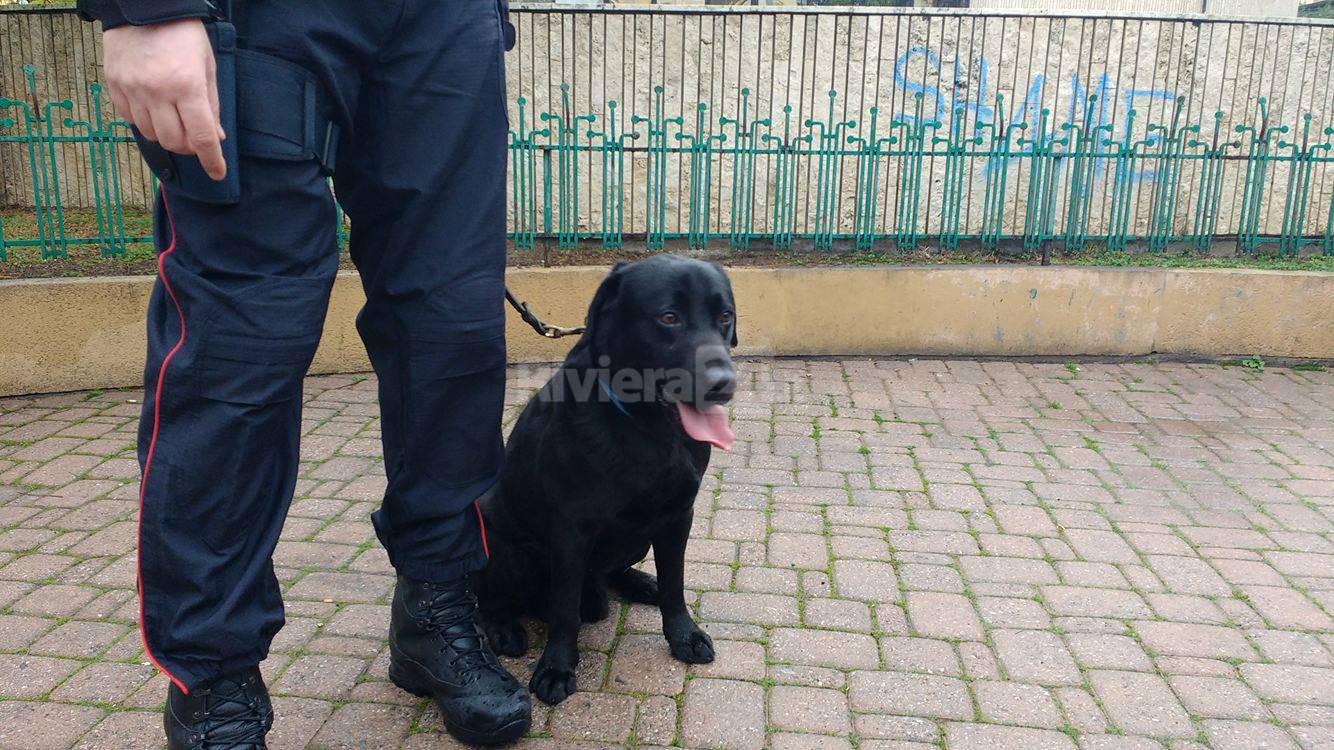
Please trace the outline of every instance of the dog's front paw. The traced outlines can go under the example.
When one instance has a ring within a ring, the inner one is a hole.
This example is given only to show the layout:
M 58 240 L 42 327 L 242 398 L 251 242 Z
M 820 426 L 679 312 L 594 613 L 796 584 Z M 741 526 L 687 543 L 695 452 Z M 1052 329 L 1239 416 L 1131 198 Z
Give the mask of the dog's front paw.
M 715 655 L 714 647 L 710 636 L 692 622 L 688 628 L 681 628 L 678 632 L 666 633 L 671 652 L 675 658 L 685 663 L 696 664 L 710 663 L 714 661 Z
M 549 665 L 544 660 L 539 662 L 530 681 L 529 687 L 530 691 L 546 704 L 553 706 L 560 703 L 576 690 L 576 675 L 574 669 Z

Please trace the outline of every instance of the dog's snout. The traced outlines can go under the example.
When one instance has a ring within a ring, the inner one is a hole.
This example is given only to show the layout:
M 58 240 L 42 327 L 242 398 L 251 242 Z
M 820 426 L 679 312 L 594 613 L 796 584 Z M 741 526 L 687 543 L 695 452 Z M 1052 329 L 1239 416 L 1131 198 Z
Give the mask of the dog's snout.
M 699 347 L 696 351 L 696 367 L 694 373 L 695 397 L 694 401 L 700 406 L 728 403 L 733 397 L 736 387 L 736 377 L 734 365 L 729 352 L 725 347 L 711 345 Z
M 724 404 L 732 400 L 736 387 L 736 376 L 731 366 L 708 368 L 703 381 L 703 401 L 712 404 Z

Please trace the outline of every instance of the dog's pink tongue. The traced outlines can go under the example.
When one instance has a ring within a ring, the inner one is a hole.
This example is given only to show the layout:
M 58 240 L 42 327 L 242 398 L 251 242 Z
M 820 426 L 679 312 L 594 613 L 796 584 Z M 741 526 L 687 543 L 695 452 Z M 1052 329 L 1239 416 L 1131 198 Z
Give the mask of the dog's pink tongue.
M 705 442 L 724 450 L 730 450 L 735 438 L 733 432 L 728 424 L 726 409 L 718 405 L 713 405 L 701 410 L 678 400 L 677 404 L 682 424 L 687 434 L 696 441 Z

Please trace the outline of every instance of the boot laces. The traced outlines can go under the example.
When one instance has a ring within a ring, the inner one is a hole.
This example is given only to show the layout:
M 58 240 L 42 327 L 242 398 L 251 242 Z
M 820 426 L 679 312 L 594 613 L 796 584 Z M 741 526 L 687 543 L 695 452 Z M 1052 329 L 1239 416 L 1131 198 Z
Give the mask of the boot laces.
M 209 750 L 213 748 L 225 748 L 229 750 L 263 750 L 265 743 L 264 739 L 272 719 L 272 711 L 262 708 L 258 700 L 248 691 L 250 677 L 242 680 L 225 680 L 214 684 L 206 695 L 205 707 L 202 713 L 203 723 L 194 734 L 197 750 Z
M 493 667 L 492 660 L 474 620 L 477 604 L 476 597 L 465 584 L 453 585 L 427 585 L 429 593 L 421 602 L 418 617 L 424 626 L 441 639 L 441 652 L 449 656 L 452 665 L 467 682 L 474 682 Z

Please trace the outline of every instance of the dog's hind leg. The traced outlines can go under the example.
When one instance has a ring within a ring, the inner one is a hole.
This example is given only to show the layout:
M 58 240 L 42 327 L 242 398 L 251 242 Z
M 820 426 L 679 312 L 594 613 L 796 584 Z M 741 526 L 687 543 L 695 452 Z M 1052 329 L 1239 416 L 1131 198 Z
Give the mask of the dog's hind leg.
M 659 595 L 657 579 L 652 575 L 634 568 L 628 568 L 620 572 L 611 574 L 608 578 L 608 585 L 621 596 L 630 602 L 654 605 L 659 604 Z
M 599 622 L 608 618 L 610 611 L 606 583 L 601 575 L 591 574 L 585 578 L 580 603 L 580 611 L 581 621 L 585 623 Z
M 524 655 L 527 650 L 527 632 L 517 618 L 500 618 L 496 619 L 482 618 L 481 625 L 493 650 L 499 655 L 515 657 Z

